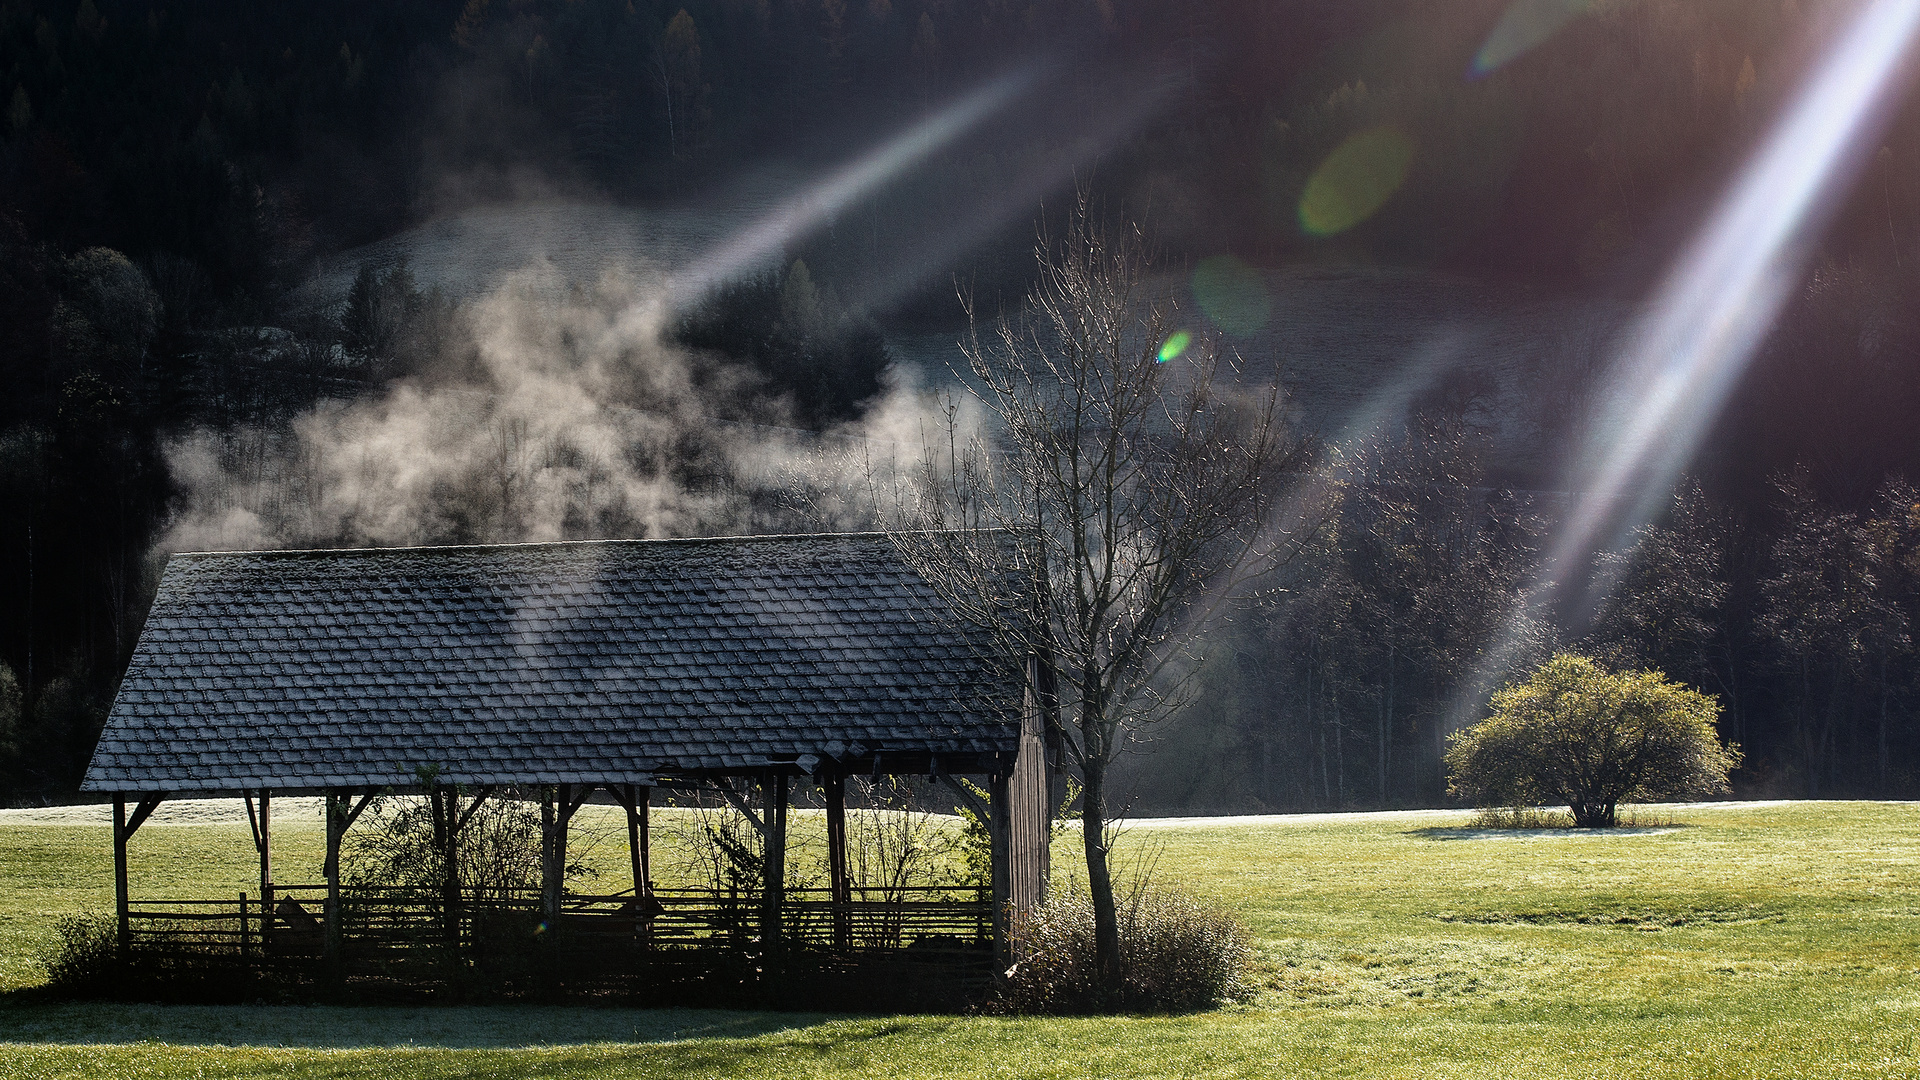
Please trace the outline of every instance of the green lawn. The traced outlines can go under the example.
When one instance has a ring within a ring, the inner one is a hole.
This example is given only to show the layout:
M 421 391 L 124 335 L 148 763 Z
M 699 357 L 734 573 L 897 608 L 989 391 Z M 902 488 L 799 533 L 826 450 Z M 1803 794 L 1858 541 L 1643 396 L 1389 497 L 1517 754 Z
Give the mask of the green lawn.
M 1256 933 L 1263 989 L 1254 1002 L 1199 1016 L 1060 1020 L 933 1017 L 832 1018 L 812 1015 L 570 1008 L 377 1008 L 53 1006 L 0 1002 L 0 1077 L 190 1077 L 1103 1076 L 1175 1077 L 1328 1075 L 1365 1077 L 1920 1076 L 1920 806 L 1804 803 L 1679 810 L 1672 831 L 1635 835 L 1488 837 L 1453 828 L 1462 818 L 1391 816 L 1263 826 L 1136 828 L 1122 850 L 1158 859 L 1159 872 L 1233 904 Z M 32 954 L 57 913 L 111 904 L 110 846 L 101 827 L 0 825 L 0 985 L 19 988 L 41 978 Z M 133 843 L 136 892 L 221 894 L 247 888 L 253 871 L 245 826 L 151 826 Z M 283 876 L 317 861 L 315 829 L 280 825 Z M 626 857 L 621 844 L 594 853 L 614 868 Z M 1075 854 L 1069 843 L 1056 849 L 1061 866 Z

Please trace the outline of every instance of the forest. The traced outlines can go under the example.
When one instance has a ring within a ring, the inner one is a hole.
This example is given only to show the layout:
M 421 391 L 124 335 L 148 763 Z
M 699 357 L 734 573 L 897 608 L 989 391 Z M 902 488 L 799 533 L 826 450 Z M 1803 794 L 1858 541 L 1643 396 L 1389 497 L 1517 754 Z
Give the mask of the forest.
M 821 508 L 790 490 L 820 455 L 882 429 L 905 398 L 893 334 L 964 331 L 957 281 L 989 314 L 1028 285 L 1035 236 L 1083 183 L 1113 218 L 1142 222 L 1182 303 L 1208 310 L 1195 266 L 1246 275 L 1374 273 L 1476 283 L 1514 298 L 1637 304 L 1798 76 L 1838 0 L 1593 0 L 1531 52 L 1483 64 L 1504 0 L 1298 0 L 468 0 L 279 4 L 0 0 L 0 685 L 0 805 L 72 798 L 169 551 L 234 542 L 291 546 L 474 542 L 795 530 Z M 1458 372 L 1358 439 L 1307 425 L 1331 507 L 1299 555 L 1234 605 L 1188 673 L 1195 701 L 1126 763 L 1135 811 L 1442 806 L 1445 737 L 1476 718 L 1491 688 L 1559 648 L 1662 672 L 1721 699 L 1724 736 L 1742 747 L 1739 795 L 1913 797 L 1920 788 L 1920 499 L 1918 476 L 1920 113 L 1904 101 L 1814 247 L 1807 272 L 1663 514 L 1595 562 L 1612 589 L 1589 610 L 1537 587 L 1570 495 L 1561 482 L 1602 376 L 1582 351 L 1525 376 L 1531 452 L 1500 450 L 1487 379 Z M 636 343 L 591 344 L 612 300 L 578 288 L 547 315 L 443 290 L 404 262 L 360 265 L 342 295 L 314 300 L 310 280 L 363 247 L 474 209 L 564 199 L 617 206 L 698 205 L 743 176 L 824 174 L 983 88 L 1008 87 L 1012 103 L 934 147 Z M 1300 195 L 1318 165 L 1356 132 L 1391 130 L 1411 162 L 1392 197 L 1352 228 L 1311 228 Z M 346 460 L 353 433 L 399 431 L 409 401 L 451 466 L 397 497 L 390 463 Z M 1308 367 L 1314 356 L 1247 356 L 1250 371 Z M 1207 332 L 1254 347 L 1216 304 Z

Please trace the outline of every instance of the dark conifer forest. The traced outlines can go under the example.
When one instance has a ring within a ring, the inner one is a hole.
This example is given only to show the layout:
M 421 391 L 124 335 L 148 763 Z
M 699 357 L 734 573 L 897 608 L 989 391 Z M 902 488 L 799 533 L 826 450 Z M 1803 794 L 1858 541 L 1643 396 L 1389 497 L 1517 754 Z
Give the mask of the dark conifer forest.
M 1139 222 L 1193 324 L 1296 397 L 1329 502 L 1302 554 L 1239 599 L 1184 672 L 1194 702 L 1126 764 L 1134 808 L 1250 811 L 1444 805 L 1446 736 L 1478 718 L 1491 688 L 1564 648 L 1622 667 L 1652 667 L 1720 699 L 1740 796 L 1920 797 L 1920 308 L 1920 114 L 1905 83 L 1807 246 L 1777 320 L 1651 518 L 1617 536 L 1579 573 L 1607 584 L 1592 603 L 1540 593 L 1603 394 L 1605 345 L 1661 278 L 1811 67 L 1840 0 L 1593 0 L 1509 54 L 1491 52 L 1507 0 L 473 0 L 280 3 L 0 0 L 0 805 L 73 797 L 169 552 L 197 546 L 495 542 L 845 527 L 860 521 L 783 488 L 816 459 L 898 428 L 959 363 L 910 344 L 961 337 L 964 293 L 983 319 L 1010 309 L 1031 282 L 1036 229 L 1051 237 L 1079 185 L 1110 220 Z M 401 241 L 445 222 L 535 205 L 718 215 L 747 204 L 806 222 L 699 294 L 681 297 L 652 274 L 466 289 Z M 1488 360 L 1475 339 L 1364 427 L 1336 404 L 1382 394 L 1454 322 L 1454 305 L 1529 338 L 1522 361 Z M 1334 289 L 1423 297 L 1419 335 L 1303 300 Z M 401 486 L 407 451 L 369 436 L 424 429 L 460 464 Z M 1325 209 L 1312 193 L 1350 159 L 1392 181 Z M 640 346 L 614 314 L 637 293 L 671 298 Z M 539 319 L 509 300 L 543 287 Z M 1322 349 L 1322 323 L 1360 335 Z

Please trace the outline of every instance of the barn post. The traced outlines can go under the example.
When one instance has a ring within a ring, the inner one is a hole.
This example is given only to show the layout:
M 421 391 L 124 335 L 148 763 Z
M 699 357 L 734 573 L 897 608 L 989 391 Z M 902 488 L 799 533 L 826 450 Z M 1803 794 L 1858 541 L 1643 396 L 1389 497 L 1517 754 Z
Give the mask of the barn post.
M 564 806 L 567 796 L 567 785 L 562 784 L 543 790 L 541 814 L 542 818 L 542 916 L 549 931 L 558 925 L 560 883 L 564 854 L 561 849 L 563 825 L 558 824 L 555 801 Z
M 641 822 L 641 809 L 638 803 L 640 786 L 629 784 L 626 788 L 623 804 L 625 809 L 630 852 L 632 890 L 636 906 L 645 897 L 647 880 L 646 855 L 642 847 Z
M 780 938 L 780 921 L 784 898 L 784 865 L 786 842 L 788 778 L 783 772 L 762 779 L 767 801 L 765 815 L 765 849 L 763 859 L 763 894 L 762 939 L 769 947 L 776 946 Z
M 608 784 L 607 789 L 626 809 L 632 880 L 632 891 L 637 905 L 651 894 L 649 818 L 651 785 L 628 784 L 622 787 Z
M 262 788 L 259 793 L 259 830 L 258 843 L 260 863 L 261 931 L 262 948 L 264 953 L 273 917 L 273 891 L 270 856 L 271 841 L 270 790 Z
M 630 783 L 625 785 L 607 785 L 607 791 L 625 807 L 630 852 L 633 899 L 627 907 L 633 916 L 633 933 L 635 942 L 644 947 L 650 944 L 652 923 L 659 909 L 652 898 L 652 886 L 650 877 L 649 820 L 651 786 Z
M 340 881 L 340 849 L 345 826 L 346 796 L 343 792 L 329 790 L 324 793 L 326 854 L 324 865 L 327 887 L 327 898 L 325 914 L 325 958 L 330 978 L 337 980 L 343 974 L 342 961 L 343 936 Z
M 634 862 L 636 874 L 635 887 L 636 897 L 653 895 L 650 865 L 650 803 L 652 787 L 648 785 L 632 785 L 630 789 L 630 796 L 633 806 L 633 816 L 637 825 L 637 842 L 634 846 Z
M 449 950 L 458 950 L 461 907 L 461 888 L 457 858 L 460 817 L 457 789 L 451 785 L 439 788 L 440 818 L 443 822 L 442 833 L 443 849 L 441 853 L 443 874 L 443 933 Z
M 593 785 L 564 784 L 559 787 L 554 844 L 554 859 L 552 897 L 554 926 L 561 913 L 564 898 L 571 819 L 578 807 L 593 791 Z
M 845 795 L 845 776 L 838 773 L 829 773 L 824 780 L 831 899 L 833 923 L 833 942 L 836 949 L 845 949 L 851 944 L 851 880 L 848 872 Z
M 125 961 L 130 948 L 130 899 L 127 855 L 126 802 L 125 793 L 116 792 L 113 798 L 114 828 L 113 832 L 116 888 L 117 949 L 121 962 Z

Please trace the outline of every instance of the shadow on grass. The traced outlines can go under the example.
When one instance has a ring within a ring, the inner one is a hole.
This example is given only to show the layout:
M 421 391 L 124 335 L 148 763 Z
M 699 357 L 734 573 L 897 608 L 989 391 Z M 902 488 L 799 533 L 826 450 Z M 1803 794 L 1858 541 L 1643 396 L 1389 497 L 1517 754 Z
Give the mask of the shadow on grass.
M 1461 826 L 1433 826 L 1405 830 L 1403 835 L 1434 841 L 1552 839 L 1600 839 L 1663 835 L 1692 827 L 1680 824 L 1665 824 L 1654 826 L 1623 826 L 1595 829 L 1568 827 L 1531 829 L 1481 828 Z
M 0 995 L 0 1044 L 114 1045 L 148 1041 L 187 1046 L 193 1045 L 338 1049 L 408 1048 L 497 1049 L 615 1043 L 667 1043 L 686 1040 L 741 1039 L 817 1027 L 838 1018 L 829 1014 L 715 1010 L 523 1005 L 430 1006 L 180 1005 L 57 1002 L 29 991 Z M 873 1039 L 899 1030 L 899 1025 L 882 1025 L 859 1036 Z

